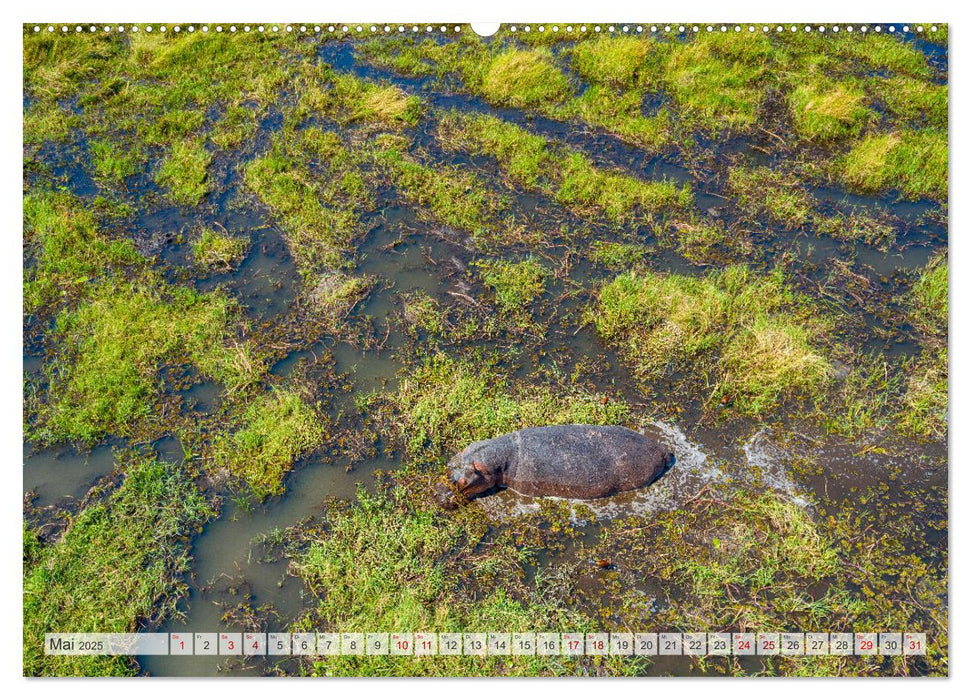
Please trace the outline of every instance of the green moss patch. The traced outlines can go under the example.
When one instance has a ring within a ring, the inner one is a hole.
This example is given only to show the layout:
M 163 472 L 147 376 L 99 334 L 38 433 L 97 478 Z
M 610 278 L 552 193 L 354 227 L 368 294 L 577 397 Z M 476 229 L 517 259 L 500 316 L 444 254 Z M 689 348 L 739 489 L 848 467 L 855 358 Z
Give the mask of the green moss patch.
M 53 631 L 88 632 L 137 632 L 142 623 L 152 623 L 172 614 L 188 589 L 182 579 L 190 570 L 188 538 L 215 513 L 184 471 L 172 465 L 141 457 L 129 457 L 120 466 L 125 478 L 120 487 L 101 502 L 81 510 L 59 542 L 45 545 L 25 536 L 24 599 L 24 674 L 30 676 L 101 676 L 134 675 L 136 670 L 131 658 L 114 656 L 48 656 L 44 654 L 44 634 Z

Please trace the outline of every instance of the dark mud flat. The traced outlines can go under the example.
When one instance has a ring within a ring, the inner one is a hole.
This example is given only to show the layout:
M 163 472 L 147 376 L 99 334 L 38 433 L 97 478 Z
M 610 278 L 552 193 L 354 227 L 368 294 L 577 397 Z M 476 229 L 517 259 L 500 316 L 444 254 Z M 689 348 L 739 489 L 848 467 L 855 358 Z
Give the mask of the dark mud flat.
M 346 36 L 25 36 L 24 462 L 25 672 L 29 675 L 942 675 L 947 673 L 947 51 L 940 41 L 890 37 L 684 36 L 539 37 L 508 32 L 484 41 L 464 30 L 453 36 L 357 39 Z M 928 658 L 810 657 L 775 659 L 356 658 L 228 659 L 222 657 L 54 660 L 35 653 L 46 619 L 61 629 L 171 631 L 572 631 L 903 630 L 928 632 Z M 447 513 L 432 498 L 450 456 L 469 443 L 527 426 L 571 422 L 627 425 L 671 445 L 677 466 L 649 488 L 589 502 L 524 497 L 508 490 Z

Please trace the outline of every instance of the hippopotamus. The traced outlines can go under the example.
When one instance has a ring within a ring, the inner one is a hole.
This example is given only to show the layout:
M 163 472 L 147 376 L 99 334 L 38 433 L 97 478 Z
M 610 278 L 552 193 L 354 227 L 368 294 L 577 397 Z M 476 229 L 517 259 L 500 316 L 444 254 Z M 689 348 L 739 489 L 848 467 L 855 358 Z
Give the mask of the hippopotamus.
M 575 499 L 597 499 L 649 485 L 675 463 L 674 453 L 656 441 L 630 429 L 618 426 L 578 425 L 557 425 L 524 429 L 472 444 L 449 460 L 449 487 L 443 486 L 438 495 L 443 504 L 455 506 L 455 493 L 466 500 L 506 487 L 526 496 L 554 496 Z

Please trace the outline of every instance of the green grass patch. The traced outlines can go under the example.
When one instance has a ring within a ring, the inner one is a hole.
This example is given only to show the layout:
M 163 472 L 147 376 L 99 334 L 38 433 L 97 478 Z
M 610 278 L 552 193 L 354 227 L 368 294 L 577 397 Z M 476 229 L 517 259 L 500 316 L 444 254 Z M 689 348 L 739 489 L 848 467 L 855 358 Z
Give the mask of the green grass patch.
M 484 75 L 480 89 L 482 95 L 492 103 L 517 107 L 537 107 L 561 101 L 571 93 L 568 79 L 552 62 L 551 54 L 542 49 L 526 50 L 510 49 L 493 57 Z
M 57 318 L 53 336 L 60 352 L 45 368 L 49 383 L 49 399 L 40 409 L 40 427 L 33 437 L 47 443 L 71 440 L 90 445 L 105 434 L 129 436 L 153 416 L 162 386 L 160 371 L 167 366 L 193 364 L 203 376 L 221 382 L 231 391 L 250 383 L 263 371 L 248 345 L 234 340 L 235 310 L 230 300 L 220 293 L 201 294 L 183 287 L 167 287 L 149 283 L 105 282 L 91 290 L 90 298 L 77 309 L 63 311 Z
M 802 324 L 778 317 L 758 316 L 723 346 L 719 362 L 721 395 L 733 398 L 743 412 L 755 415 L 766 413 L 775 406 L 779 398 L 800 390 L 810 391 L 823 385 L 828 377 L 830 365 L 815 345 L 815 332 Z
M 903 433 L 924 439 L 937 440 L 946 438 L 948 427 L 948 359 L 946 347 L 935 351 L 928 351 L 910 362 L 906 370 L 906 389 L 903 396 L 901 409 L 897 415 L 897 427 Z
M 142 138 L 148 144 L 165 147 L 178 141 L 186 140 L 201 130 L 205 121 L 205 115 L 201 110 L 193 109 L 172 109 L 164 112 L 146 123 L 142 131 Z
M 747 33 L 699 34 L 692 41 L 672 46 L 663 67 L 662 78 L 664 86 L 680 107 L 679 118 L 690 126 L 710 132 L 751 127 L 755 123 L 765 94 L 764 87 L 772 50 L 769 40 L 761 35 L 751 35 Z
M 938 25 L 931 25 L 937 27 L 937 31 L 932 31 L 930 26 L 924 28 L 924 32 L 920 36 L 921 38 L 931 43 L 947 47 L 949 40 L 949 25 L 945 24 L 940 24 Z
M 577 153 L 571 153 L 562 165 L 562 178 L 556 192 L 556 199 L 565 205 L 583 208 L 591 207 L 603 211 L 607 217 L 618 223 L 630 220 L 635 212 L 648 213 L 670 207 L 687 208 L 694 201 L 690 187 L 687 183 L 681 187 L 670 181 L 644 181 L 622 173 L 606 171 L 595 167 L 587 157 Z
M 866 192 L 878 192 L 894 189 L 909 199 L 929 198 L 937 200 L 946 200 L 948 195 L 948 138 L 946 133 L 934 130 L 904 131 L 865 136 L 846 155 L 835 162 L 837 173 L 846 184 L 856 190 Z
M 650 252 L 650 248 L 642 244 L 609 242 L 605 241 L 594 241 L 590 246 L 588 256 L 595 262 L 613 270 L 628 269 L 641 263 Z
M 360 163 L 342 145 L 338 136 L 312 127 L 294 134 L 284 133 L 275 136 L 268 152 L 247 164 L 244 169 L 244 183 L 281 223 L 288 245 L 300 271 L 306 278 L 321 268 L 339 268 L 346 265 L 354 239 L 363 233 L 358 212 L 371 204 L 371 197 L 360 169 Z
M 89 281 L 99 278 L 112 268 L 137 265 L 144 261 L 129 240 L 112 240 L 100 232 L 94 214 L 67 192 L 40 191 L 25 196 L 23 200 L 25 250 L 32 259 L 32 264 L 25 263 L 24 288 L 24 312 L 35 313 L 43 307 L 74 298 L 81 293 Z
M 861 62 L 872 69 L 923 77 L 931 73 L 926 59 L 920 50 L 899 38 L 886 34 L 868 33 L 862 37 L 849 35 L 834 37 L 834 52 L 845 59 Z
M 121 184 L 127 178 L 144 169 L 146 162 L 144 154 L 130 144 L 112 140 L 93 141 L 90 145 L 92 170 L 96 178 L 115 184 Z
M 469 89 L 477 90 L 493 58 L 485 42 L 480 41 L 478 37 L 463 33 L 457 40 L 440 42 L 430 39 L 415 40 L 411 37 L 386 37 L 364 42 L 358 47 L 359 53 L 373 64 L 391 69 L 397 72 L 415 76 L 435 76 L 441 79 L 454 75 L 461 76 Z
M 238 148 L 255 136 L 259 125 L 258 119 L 255 110 L 243 106 L 231 105 L 226 110 L 225 114 L 215 125 L 210 135 L 211 142 L 221 149 L 226 150 Z
M 548 272 L 544 266 L 534 258 L 530 257 L 520 261 L 499 260 L 480 260 L 475 263 L 483 282 L 495 294 L 495 300 L 500 312 L 507 314 L 520 313 L 544 292 Z
M 43 32 L 35 34 L 25 29 L 23 46 L 25 94 L 30 94 L 50 103 L 70 95 L 97 73 L 119 53 L 122 42 L 113 39 L 112 35 L 99 33 L 93 36 L 70 33 L 65 34 Z
M 246 239 L 231 235 L 225 232 L 220 233 L 210 228 L 204 228 L 192 248 L 194 262 L 200 267 L 211 270 L 226 271 L 233 269 L 243 258 L 248 248 L 248 243 Z
M 330 98 L 340 109 L 345 121 L 364 121 L 378 123 L 388 127 L 405 126 L 415 127 L 421 119 L 421 101 L 418 97 L 409 95 L 396 86 L 378 84 L 363 80 L 351 75 L 335 73 L 332 78 L 329 94 Z
M 65 141 L 78 123 L 77 117 L 61 109 L 55 104 L 41 102 L 33 105 L 23 113 L 23 144 L 41 144 L 48 141 L 59 143 Z
M 312 116 L 327 115 L 342 125 L 359 122 L 394 130 L 418 125 L 422 115 L 422 104 L 420 99 L 391 84 L 374 82 L 362 79 L 350 74 L 334 71 L 326 64 L 298 66 L 299 76 L 297 89 L 299 97 L 294 114 L 297 123 Z
M 496 158 L 502 166 L 503 172 L 513 184 L 533 189 L 540 188 L 550 175 L 550 170 L 556 166 L 557 156 L 548 140 L 509 122 L 487 115 L 475 115 L 450 112 L 442 117 L 439 123 L 438 137 L 446 147 L 465 151 L 474 154 L 484 154 Z
M 696 262 L 704 262 L 709 260 L 719 247 L 733 245 L 723 224 L 694 214 L 685 219 L 673 222 L 674 236 L 681 254 L 687 259 Z
M 215 513 L 187 474 L 176 466 L 141 457 L 128 457 L 120 466 L 125 478 L 120 487 L 101 502 L 81 510 L 59 542 L 43 545 L 34 538 L 25 538 L 25 554 L 23 612 L 24 676 L 103 676 L 134 675 L 136 670 L 130 657 L 106 656 L 49 656 L 44 654 L 44 634 L 53 631 L 115 633 L 140 631 L 140 624 L 159 621 L 174 613 L 179 600 L 188 592 L 182 577 L 190 572 L 189 537 Z
M 829 141 L 858 135 L 862 130 L 873 113 L 866 106 L 866 95 L 863 89 L 850 83 L 805 83 L 797 86 L 790 95 L 790 104 L 793 114 L 793 124 L 797 133 L 803 138 L 815 141 Z
M 609 610 L 632 627 L 651 623 L 661 629 L 850 629 L 876 631 L 890 627 L 904 629 L 914 625 L 946 632 L 938 611 L 946 599 L 946 560 L 942 544 L 928 544 L 933 531 L 943 526 L 939 508 L 932 512 L 923 504 L 930 495 L 920 490 L 902 495 L 879 485 L 818 515 L 775 494 L 738 489 L 705 496 L 683 508 L 653 515 L 648 523 L 637 517 L 607 525 L 600 546 L 587 553 L 591 557 L 611 556 L 620 570 L 630 570 L 617 585 L 622 591 Z M 885 657 L 885 665 L 861 657 L 835 665 L 809 657 L 780 658 L 764 671 L 772 676 L 913 675 L 915 670 L 901 657 Z M 933 675 L 947 674 L 947 641 L 942 638 L 926 659 Z M 642 595 L 632 591 L 634 581 L 663 588 L 662 601 L 646 609 Z M 702 659 L 700 670 L 719 675 L 745 674 L 731 662 L 725 663 Z M 861 522 L 872 520 L 874 508 L 881 514 L 879 527 L 861 528 Z M 901 587 L 914 592 L 914 596 L 898 596 Z
M 931 261 L 921 274 L 911 291 L 911 302 L 915 325 L 934 335 L 946 337 L 948 328 L 949 314 L 948 295 L 949 291 L 948 278 L 948 260 L 942 257 Z
M 641 216 L 648 216 L 669 209 L 687 208 L 694 201 L 689 184 L 680 187 L 668 180 L 656 181 L 641 180 L 620 171 L 608 170 L 595 166 L 587 156 L 561 147 L 512 124 L 491 116 L 452 113 L 443 118 L 438 137 L 445 147 L 495 157 L 504 173 L 513 183 L 540 190 L 580 213 L 598 213 L 617 223 L 629 223 Z
M 831 393 L 818 402 L 818 419 L 826 432 L 852 438 L 858 437 L 872 431 L 896 427 L 895 414 L 899 409 L 899 402 L 905 380 L 900 368 L 881 355 L 871 354 L 856 358 L 852 364 L 843 369 L 841 378 L 832 384 Z
M 157 183 L 168 190 L 170 197 L 178 204 L 191 207 L 197 206 L 211 189 L 207 171 L 213 157 L 201 142 L 191 141 L 176 142 L 169 153 L 161 163 L 155 178 Z
M 750 167 L 734 167 L 729 171 L 728 188 L 736 198 L 740 207 L 753 216 L 769 218 L 773 222 L 782 224 L 789 228 L 795 228 L 809 223 L 813 216 L 814 210 L 812 199 L 797 180 L 764 166 Z
M 539 577 L 527 587 L 521 578 L 526 553 L 522 548 L 485 538 L 486 522 L 471 511 L 455 517 L 427 504 L 427 497 L 403 485 L 396 487 L 380 480 L 376 495 L 360 489 L 355 505 L 332 505 L 316 530 L 289 531 L 291 567 L 317 601 L 295 628 L 348 631 L 399 630 L 429 631 L 591 629 L 593 621 L 567 603 L 573 587 L 568 581 Z M 608 657 L 435 655 L 431 656 L 320 656 L 308 661 L 307 674 L 341 676 L 503 676 L 633 674 L 641 665 L 631 658 Z
M 205 146 L 210 135 L 214 145 L 223 148 L 236 147 L 256 130 L 256 121 L 277 99 L 293 68 L 281 48 L 287 39 L 280 36 L 159 32 L 142 33 L 102 33 L 67 36 L 24 35 L 25 93 L 33 100 L 25 118 L 30 141 L 64 137 L 66 128 L 80 127 L 92 143 L 91 166 L 96 179 L 114 184 L 150 165 L 144 154 L 163 149 L 162 162 L 151 165 L 157 183 L 181 206 L 196 206 L 213 186 L 205 174 L 212 160 Z M 211 114 L 230 114 L 213 129 Z M 252 112 L 251 117 L 243 117 L 240 110 Z
M 623 273 L 603 287 L 588 316 L 606 341 L 619 347 L 638 378 L 645 382 L 656 380 L 673 371 L 683 373 L 689 381 L 706 377 L 710 401 L 725 398 L 739 413 L 758 416 L 770 412 L 780 401 L 803 392 L 811 394 L 824 387 L 829 364 L 816 345 L 823 324 L 784 284 L 780 271 L 762 278 L 737 265 L 699 277 L 650 273 Z
M 332 335 L 338 335 L 345 320 L 355 307 L 369 295 L 375 284 L 375 278 L 371 276 L 353 276 L 335 271 L 322 273 L 308 280 L 308 289 L 306 297 L 309 312 L 324 321 L 324 330 Z
M 450 226 L 480 236 L 487 234 L 494 226 L 501 204 L 499 198 L 487 188 L 483 181 L 464 169 L 445 164 L 427 165 L 421 163 L 395 145 L 377 151 L 376 161 L 401 194 L 420 208 L 419 215 L 442 222 Z
M 642 107 L 645 95 L 641 89 L 623 90 L 607 85 L 591 85 L 582 95 L 571 104 L 577 115 L 584 122 L 601 128 L 617 136 L 624 141 L 648 150 L 660 150 L 672 143 L 676 137 L 672 112 L 666 108 L 662 108 L 654 115 L 649 116 L 645 115 Z
M 946 130 L 948 126 L 948 115 L 949 93 L 947 84 L 938 84 L 905 76 L 895 76 L 887 78 L 878 78 L 873 80 L 873 91 L 883 103 L 890 114 L 903 122 L 902 126 L 928 127 Z
M 577 386 L 512 386 L 492 363 L 481 360 L 459 360 L 438 352 L 411 369 L 389 400 L 398 421 L 395 433 L 404 441 L 413 460 L 443 461 L 472 442 L 493 437 L 526 427 L 556 424 L 624 424 L 630 417 L 629 406 L 585 391 Z
M 839 213 L 829 216 L 816 215 L 814 221 L 817 230 L 840 240 L 857 241 L 862 241 L 868 244 L 886 250 L 895 241 L 896 233 L 894 226 L 885 219 L 869 215 L 862 208 L 848 213 Z
M 640 84 L 642 74 L 648 67 L 648 59 L 656 44 L 643 38 L 630 36 L 612 37 L 603 36 L 593 40 L 578 43 L 571 53 L 572 64 L 580 76 L 587 81 L 617 88 L 632 88 Z
M 552 53 L 546 48 L 507 48 L 496 53 L 476 37 L 464 35 L 451 41 L 415 40 L 409 37 L 366 42 L 361 45 L 360 52 L 371 63 L 410 75 L 421 76 L 435 76 L 442 80 L 461 80 L 463 89 L 476 94 L 497 105 L 536 109 L 546 112 L 553 110 L 572 94 L 569 78 L 557 66 Z
M 215 467 L 228 470 L 231 474 L 245 482 L 259 499 L 284 492 L 284 478 L 297 458 L 319 446 L 326 434 L 317 411 L 294 390 L 275 389 L 261 395 L 247 405 L 240 418 L 240 428 L 233 433 L 217 436 L 213 441 L 211 458 Z
M 404 296 L 403 314 L 405 321 L 414 328 L 421 329 L 432 335 L 442 335 L 448 327 L 447 319 L 441 304 L 435 299 L 423 291 L 417 290 Z

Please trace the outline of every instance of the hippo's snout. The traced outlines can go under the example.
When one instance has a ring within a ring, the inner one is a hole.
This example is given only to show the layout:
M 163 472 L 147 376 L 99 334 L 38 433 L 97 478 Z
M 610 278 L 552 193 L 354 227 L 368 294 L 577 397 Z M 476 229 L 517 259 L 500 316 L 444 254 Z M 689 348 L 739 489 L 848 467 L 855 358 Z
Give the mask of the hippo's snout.
M 450 480 L 453 487 L 466 497 L 472 497 L 490 489 L 494 484 L 484 466 L 471 459 L 468 463 L 461 463 L 450 471 Z
M 468 499 L 459 491 L 445 483 L 439 483 L 433 490 L 435 500 L 441 507 L 447 510 L 453 510 L 468 502 Z
M 665 470 L 669 469 L 676 464 L 676 457 L 673 452 L 669 452 L 665 455 L 664 462 L 664 466 Z

